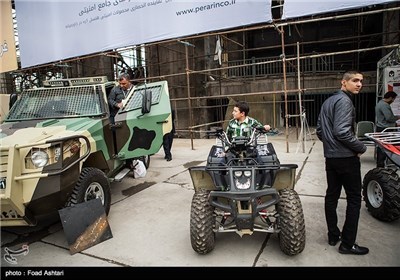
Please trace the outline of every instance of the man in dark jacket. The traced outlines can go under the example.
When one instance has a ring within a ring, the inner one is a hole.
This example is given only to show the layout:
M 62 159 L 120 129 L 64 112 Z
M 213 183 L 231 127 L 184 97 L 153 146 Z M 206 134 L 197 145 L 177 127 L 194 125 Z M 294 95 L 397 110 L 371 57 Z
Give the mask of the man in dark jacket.
M 110 120 L 114 125 L 114 119 L 119 109 L 123 107 L 123 102 L 122 102 L 127 96 L 133 86 L 130 80 L 129 74 L 125 73 L 123 73 L 118 77 L 118 81 L 119 85 L 115 86 L 111 91 L 108 97 L 108 99 L 110 110 Z
M 163 147 L 165 155 L 164 159 L 168 160 L 166 161 L 170 161 L 172 160 L 172 156 L 171 151 L 173 140 L 175 132 L 175 123 L 174 125 L 175 117 L 175 110 L 172 109 L 171 111 L 172 119 L 172 128 L 171 132 L 168 133 L 163 136 Z
M 108 101 L 110 110 L 110 114 L 109 118 L 111 124 L 115 124 L 115 117 L 119 109 L 123 107 L 123 100 L 125 100 L 133 87 L 133 85 L 130 80 L 130 77 L 128 73 L 123 73 L 119 75 L 118 80 L 119 85 L 114 86 L 111 91 L 108 97 Z M 114 152 L 116 153 L 118 152 L 116 144 L 116 138 L 117 140 L 116 132 L 114 127 L 112 127 L 113 140 L 114 146 Z M 132 159 L 127 159 L 126 162 L 127 167 L 134 169 L 132 165 Z
M 361 180 L 360 157 L 366 150 L 366 146 L 356 138 L 354 131 L 355 115 L 355 109 L 352 100 L 352 95 L 358 94 L 362 87 L 363 75 L 357 71 L 348 71 L 343 76 L 341 83 L 341 89 L 323 103 L 317 124 L 317 136 L 323 143 L 327 181 L 327 189 L 325 199 L 325 214 L 328 231 L 328 245 L 335 246 L 340 239 L 342 244 L 339 247 L 339 252 L 343 254 L 350 254 L 363 255 L 369 252 L 368 248 L 359 246 L 355 243 L 357 234 L 361 203 Z M 346 213 L 346 217 L 342 232 L 338 228 L 337 208 L 338 202 L 341 193 L 342 185 L 346 193 L 347 204 Z
M 397 96 L 396 92 L 391 91 L 387 91 L 383 97 L 377 104 L 375 108 L 376 118 L 376 132 L 381 132 L 385 129 L 391 127 L 396 127 L 398 123 L 396 123 L 400 116 L 395 116 L 392 110 L 391 105 L 395 100 Z M 384 167 L 385 165 L 386 156 L 385 152 L 380 149 L 382 148 L 377 147 L 377 167 Z

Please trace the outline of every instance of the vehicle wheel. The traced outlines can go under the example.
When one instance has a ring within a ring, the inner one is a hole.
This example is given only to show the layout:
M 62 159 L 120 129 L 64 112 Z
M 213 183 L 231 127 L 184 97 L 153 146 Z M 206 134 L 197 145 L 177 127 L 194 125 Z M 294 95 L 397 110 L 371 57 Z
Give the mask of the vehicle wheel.
M 104 207 L 105 213 L 108 215 L 110 208 L 111 202 L 111 198 L 110 185 L 108 179 L 104 173 L 100 170 L 96 168 L 83 168 L 78 181 L 73 190 L 67 202 L 66 207 L 70 206 L 97 198 L 101 199 L 102 204 Z
M 365 175 L 363 182 L 363 195 L 366 206 L 371 215 L 379 220 L 386 221 L 392 221 L 398 219 L 400 216 L 400 178 L 395 169 L 374 168 Z
M 279 192 L 280 194 L 280 200 L 276 206 L 277 210 L 279 214 L 279 221 L 278 223 L 280 230 L 278 234 L 280 245 L 281 250 L 287 255 L 296 255 L 300 253 L 304 250 L 305 246 L 306 237 L 305 232 L 305 223 L 304 218 L 303 211 L 300 199 L 296 191 L 292 189 L 284 189 Z
M 190 226 L 191 245 L 194 250 L 195 251 L 200 254 L 206 254 L 213 250 L 215 246 L 215 233 L 213 230 L 215 223 L 215 218 L 213 214 L 215 208 L 210 205 L 208 200 L 209 196 L 209 191 L 204 190 L 200 190 L 193 195 L 191 207 Z
M 144 166 L 145 164 L 146 169 L 148 169 L 150 165 L 150 155 L 145 155 L 147 156 L 142 156 L 139 158 L 142 162 L 143 160 Z

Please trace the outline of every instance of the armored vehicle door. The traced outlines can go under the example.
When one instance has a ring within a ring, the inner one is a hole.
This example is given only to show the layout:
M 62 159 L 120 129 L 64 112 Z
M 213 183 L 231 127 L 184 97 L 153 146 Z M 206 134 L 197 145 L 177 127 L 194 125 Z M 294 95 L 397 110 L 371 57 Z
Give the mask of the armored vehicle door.
M 172 129 L 172 122 L 170 102 L 168 89 L 168 85 L 166 81 L 161 81 L 137 86 L 130 92 L 127 98 L 123 101 L 124 105 L 119 111 L 115 117 L 116 149 L 116 153 L 120 159 L 136 158 L 142 156 L 155 154 L 161 149 L 164 134 L 169 133 Z

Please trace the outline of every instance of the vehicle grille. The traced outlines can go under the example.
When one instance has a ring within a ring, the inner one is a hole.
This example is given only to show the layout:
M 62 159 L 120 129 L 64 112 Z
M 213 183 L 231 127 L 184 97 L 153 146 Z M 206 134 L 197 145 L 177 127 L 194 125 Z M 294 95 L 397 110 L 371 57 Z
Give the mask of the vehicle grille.
M 13 209 L 9 206 L 5 205 L 2 205 L 1 212 L 1 220 L 6 220 L 21 219 L 22 217 Z
M 8 157 L 9 152 L 8 149 L 0 149 L 0 178 L 4 178 L 4 180 L 7 176 L 8 161 L 9 155 Z M 5 191 L 2 189 L 0 189 L 0 191 Z

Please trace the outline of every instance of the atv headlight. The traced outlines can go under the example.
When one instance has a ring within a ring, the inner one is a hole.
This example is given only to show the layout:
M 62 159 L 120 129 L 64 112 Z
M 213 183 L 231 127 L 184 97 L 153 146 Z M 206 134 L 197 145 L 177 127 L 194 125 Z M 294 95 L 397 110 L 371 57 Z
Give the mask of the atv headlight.
M 40 168 L 45 166 L 48 163 L 49 157 L 47 153 L 41 150 L 36 150 L 38 151 L 33 152 L 31 158 L 31 160 L 33 164 L 36 168 Z
M 234 171 L 234 176 L 237 178 L 241 177 L 243 173 L 242 171 Z
M 251 177 L 252 172 L 249 170 L 247 170 L 243 172 L 244 176 L 247 177 Z

